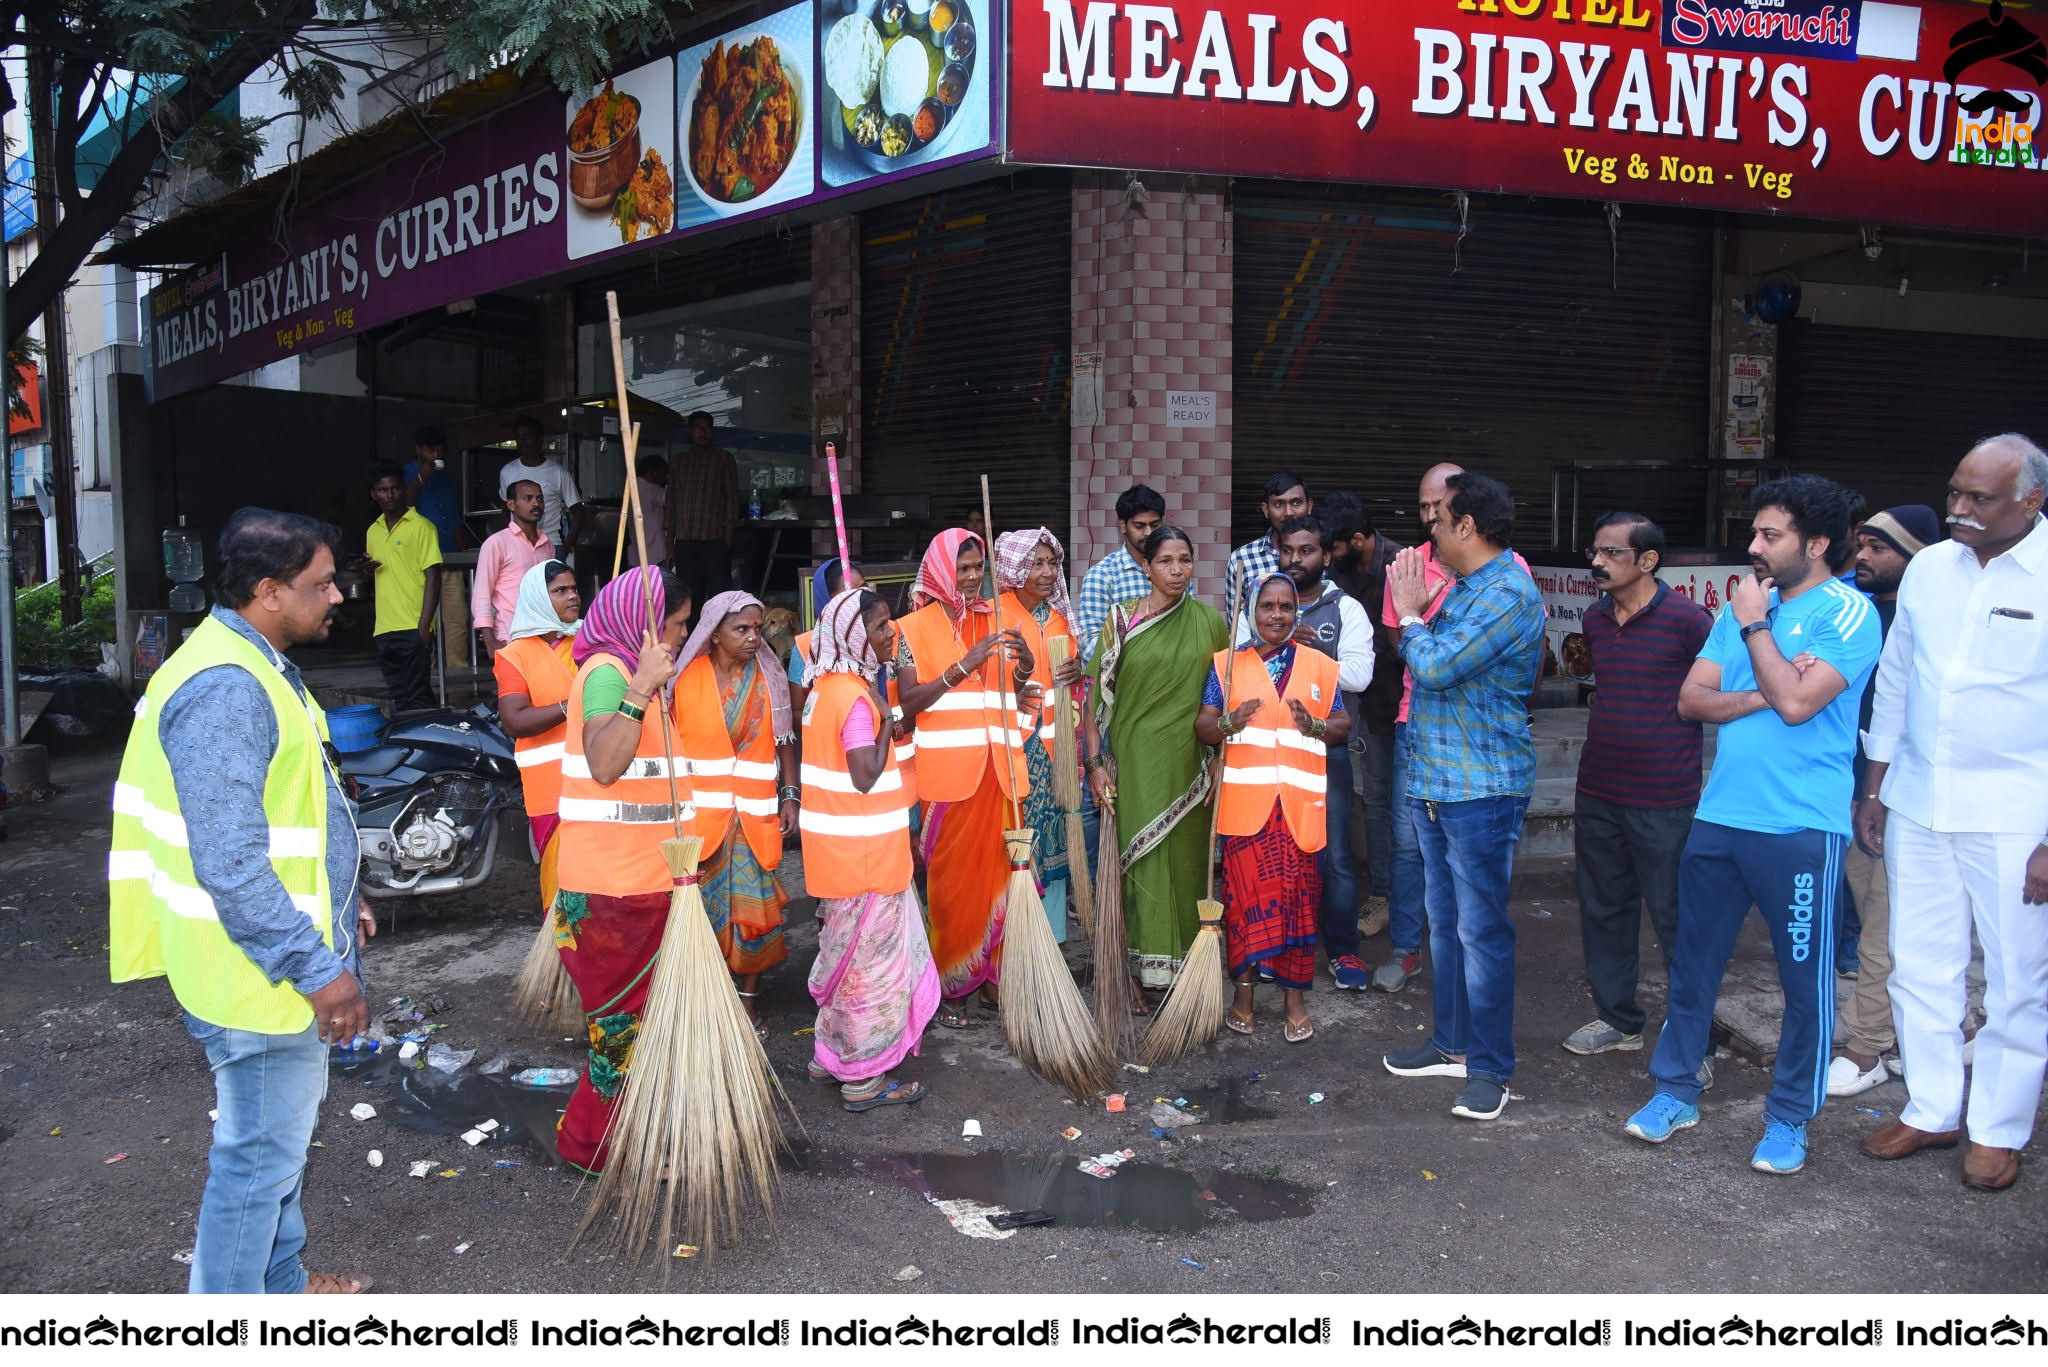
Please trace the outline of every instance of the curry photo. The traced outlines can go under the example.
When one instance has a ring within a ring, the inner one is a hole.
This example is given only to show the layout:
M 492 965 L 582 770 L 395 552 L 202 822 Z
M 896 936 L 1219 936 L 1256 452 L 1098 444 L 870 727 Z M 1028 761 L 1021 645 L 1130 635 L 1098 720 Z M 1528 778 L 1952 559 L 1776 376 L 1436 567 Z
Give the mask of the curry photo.
M 815 189 L 812 150 L 812 7 L 805 3 L 681 51 L 676 58 L 677 107 L 680 112 L 683 155 L 677 179 L 682 200 L 681 222 L 702 223 L 807 196 Z

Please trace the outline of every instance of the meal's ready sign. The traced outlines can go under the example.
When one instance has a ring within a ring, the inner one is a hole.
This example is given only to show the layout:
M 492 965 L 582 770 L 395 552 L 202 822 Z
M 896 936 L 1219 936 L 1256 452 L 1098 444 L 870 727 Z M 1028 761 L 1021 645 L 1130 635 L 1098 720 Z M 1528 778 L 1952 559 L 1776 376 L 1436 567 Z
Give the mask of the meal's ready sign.
M 2048 177 L 2037 154 L 2021 158 L 2009 149 L 2042 146 L 2048 16 L 2042 9 L 1862 0 L 1429 0 L 1012 0 L 1007 157 L 1023 162 L 1629 201 L 2026 235 L 2048 232 Z
M 1166 426 L 1178 428 L 1213 428 L 1216 423 L 1215 393 L 1211 391 L 1179 391 L 1165 394 Z
M 279 229 L 196 266 L 150 295 L 146 349 L 152 400 L 170 397 L 404 317 L 648 246 L 995 154 L 999 136 L 1002 14 L 996 0 L 806 0 L 617 73 L 584 99 L 538 96 L 394 162 L 288 217 Z

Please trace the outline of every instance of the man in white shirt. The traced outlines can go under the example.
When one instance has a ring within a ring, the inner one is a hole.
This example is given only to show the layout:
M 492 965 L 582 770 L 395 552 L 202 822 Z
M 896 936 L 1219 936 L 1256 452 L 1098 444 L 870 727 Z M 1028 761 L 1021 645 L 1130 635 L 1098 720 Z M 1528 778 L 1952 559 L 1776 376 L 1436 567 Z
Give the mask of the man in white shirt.
M 2048 709 L 2048 523 L 2040 514 L 2048 487 L 2048 454 L 2020 434 L 2004 434 L 1974 447 L 1952 475 L 1946 503 L 1952 541 L 1925 549 L 1910 562 L 1900 587 L 1896 617 L 1880 661 L 1855 820 L 1858 841 L 1885 858 L 1892 911 L 1892 999 L 1909 1100 L 1898 1121 L 1864 1138 L 1864 1153 L 1885 1160 L 1958 1144 L 1964 1119 L 1963 1016 L 1972 924 L 1985 950 L 1987 1022 L 1976 1038 L 1962 1181 L 1975 1189 L 2001 1190 L 2017 1180 L 2020 1150 L 2031 1136 L 2048 1057 L 2048 748 L 2033 740 Z
M 499 498 L 509 498 L 511 484 L 524 479 L 539 486 L 544 500 L 540 528 L 567 557 L 581 541 L 586 515 L 583 498 L 568 470 L 546 450 L 544 430 L 537 418 L 523 415 L 514 421 L 514 436 L 520 455 L 500 469 Z
M 1355 720 L 1362 708 L 1358 695 L 1371 682 L 1374 665 L 1372 625 L 1362 606 L 1324 575 L 1333 541 L 1325 525 L 1312 514 L 1288 518 L 1276 530 L 1279 567 L 1296 585 L 1301 614 L 1293 637 L 1296 644 L 1321 651 L 1339 661 L 1338 685 Z M 1327 746 L 1326 844 L 1319 857 L 1323 882 L 1319 929 L 1336 989 L 1363 992 L 1369 978 L 1362 959 L 1356 869 L 1351 850 L 1351 755 L 1347 744 Z

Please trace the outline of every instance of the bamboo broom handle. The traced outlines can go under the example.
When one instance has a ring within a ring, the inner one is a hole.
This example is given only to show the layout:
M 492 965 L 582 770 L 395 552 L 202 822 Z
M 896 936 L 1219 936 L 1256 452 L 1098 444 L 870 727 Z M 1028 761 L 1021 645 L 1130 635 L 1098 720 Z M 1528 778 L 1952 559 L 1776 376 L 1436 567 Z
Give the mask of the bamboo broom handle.
M 1008 683 L 1011 671 L 999 641 L 994 653 L 997 663 L 1004 753 L 1010 781 L 1011 828 L 1022 826 L 1021 801 L 1016 797 L 1017 783 L 1014 749 L 1007 742 L 1016 709 L 1010 706 Z M 988 477 L 984 472 L 980 477 L 984 526 L 985 575 L 994 575 L 994 538 Z M 1002 590 L 996 578 L 995 629 L 999 638 L 1003 629 L 1001 611 Z
M 1215 762 L 1215 776 L 1210 797 L 1211 817 L 1206 863 L 1207 893 L 1205 900 L 1214 901 L 1216 859 L 1215 846 L 1220 816 L 1220 792 L 1225 764 L 1224 753 L 1229 739 L 1226 733 L 1224 746 L 1219 747 Z M 1229 658 L 1233 666 L 1220 681 L 1223 695 L 1223 718 L 1229 718 L 1231 702 L 1231 685 L 1234 677 L 1235 621 L 1234 616 L 1227 626 Z M 1234 611 L 1240 587 L 1238 566 L 1232 564 L 1229 578 L 1230 601 Z

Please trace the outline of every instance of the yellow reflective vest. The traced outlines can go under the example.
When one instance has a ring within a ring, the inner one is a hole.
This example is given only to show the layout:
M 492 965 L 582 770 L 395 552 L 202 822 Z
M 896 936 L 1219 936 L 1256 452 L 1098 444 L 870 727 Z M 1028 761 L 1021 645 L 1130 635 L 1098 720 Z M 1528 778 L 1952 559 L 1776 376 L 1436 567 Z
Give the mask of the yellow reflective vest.
M 275 983 L 227 936 L 211 896 L 201 888 L 193 870 L 187 814 L 183 812 L 157 728 L 165 706 L 178 688 L 206 669 L 227 665 L 244 669 L 261 684 L 275 715 L 279 740 L 265 783 L 264 812 L 270 831 L 268 859 L 294 905 L 308 916 L 331 949 L 334 941 L 331 889 L 325 865 L 328 779 L 325 717 L 300 695 L 261 648 L 209 616 L 153 677 L 140 703 L 114 791 L 112 841 L 109 863 L 111 978 L 116 982 L 166 975 L 180 1004 L 194 1016 L 221 1027 L 273 1034 L 297 1034 L 313 1021 L 308 1001 L 288 983 Z M 198 838 L 204 838 L 204 813 L 199 813 Z

